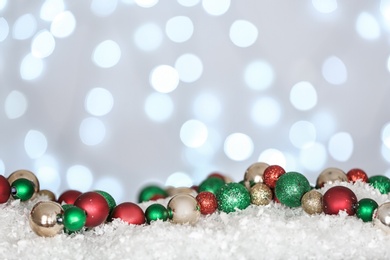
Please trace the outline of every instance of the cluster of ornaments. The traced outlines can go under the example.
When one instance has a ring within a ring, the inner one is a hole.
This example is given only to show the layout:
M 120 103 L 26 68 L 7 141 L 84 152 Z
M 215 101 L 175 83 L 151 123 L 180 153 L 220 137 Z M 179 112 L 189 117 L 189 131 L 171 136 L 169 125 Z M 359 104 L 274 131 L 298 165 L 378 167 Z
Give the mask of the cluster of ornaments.
M 165 189 L 154 185 L 144 187 L 139 194 L 138 203 L 148 202 L 150 204 L 144 211 L 137 203 L 125 202 L 117 205 L 113 197 L 105 191 L 97 190 L 83 193 L 75 190 L 68 190 L 64 192 L 56 199 L 54 194 L 48 190 L 40 190 L 38 180 L 32 172 L 25 170 L 14 171 L 7 179 L 0 174 L 0 203 L 7 203 L 10 197 L 22 201 L 26 201 L 32 199 L 38 195 L 46 195 L 50 200 L 37 202 L 30 211 L 29 222 L 32 229 L 39 236 L 50 237 L 62 233 L 70 234 L 76 232 L 81 232 L 101 225 L 114 219 L 119 219 L 131 225 L 145 225 L 155 221 L 168 221 L 178 224 L 196 224 L 201 216 L 211 214 L 217 211 L 228 213 L 245 209 L 250 205 L 263 206 L 272 203 L 280 203 L 288 207 L 301 207 L 309 215 L 324 213 L 334 215 L 344 210 L 348 215 L 355 215 L 363 221 L 368 222 L 374 219 L 375 223 L 390 230 L 390 201 L 379 206 L 375 201 L 369 198 L 358 199 L 352 190 L 342 185 L 337 185 L 330 188 L 323 194 L 317 190 L 321 188 L 327 183 L 340 182 L 366 182 L 383 194 L 388 194 L 390 190 L 390 179 L 385 176 L 373 176 L 369 178 L 362 169 L 352 169 L 346 173 L 337 168 L 328 168 L 321 172 L 317 179 L 316 187 L 311 187 L 309 182 L 305 176 L 297 172 L 286 172 L 281 166 L 268 164 L 261 162 L 256 162 L 246 169 L 243 180 L 237 183 L 219 173 L 212 173 L 198 186 L 178 188 L 169 187 Z M 161 203 L 160 199 L 170 198 L 166 206 Z

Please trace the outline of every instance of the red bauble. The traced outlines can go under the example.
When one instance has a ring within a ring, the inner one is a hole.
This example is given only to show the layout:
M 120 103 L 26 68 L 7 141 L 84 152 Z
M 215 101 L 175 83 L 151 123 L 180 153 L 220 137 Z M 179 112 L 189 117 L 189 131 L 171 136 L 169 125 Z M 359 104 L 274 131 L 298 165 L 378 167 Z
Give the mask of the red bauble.
M 57 201 L 60 204 L 64 204 L 62 203 L 69 204 L 74 204 L 74 203 L 78 197 L 82 194 L 82 192 L 75 190 L 68 190 L 64 192 L 59 196 L 59 197 Z
M 215 195 L 213 193 L 206 191 L 202 191 L 204 192 L 200 192 L 196 197 L 196 199 L 200 207 L 200 210 L 201 214 L 205 215 L 214 213 L 216 210 L 218 206 L 217 200 Z
M 277 181 L 280 176 L 285 173 L 285 171 L 281 166 L 277 165 L 270 165 L 264 170 L 263 177 L 263 183 L 265 184 L 272 189 L 275 188 L 276 184 Z
M 106 200 L 103 196 L 96 192 L 87 192 L 80 195 L 75 201 L 74 205 L 82 209 L 86 212 L 86 222 L 85 226 L 90 228 L 98 226 L 103 223 L 104 223 L 107 218 L 109 214 L 109 206 Z
M 157 194 L 155 195 L 154 195 L 148 200 L 153 201 L 157 201 L 157 200 L 166 198 L 166 196 L 161 194 Z
M 354 215 L 356 211 L 358 205 L 358 201 L 356 196 L 353 191 L 346 187 L 342 186 L 334 186 L 325 192 L 323 196 L 323 210 L 325 214 L 338 214 L 340 210 L 343 211 L 345 210 L 348 215 Z
M 213 172 L 209 174 L 207 178 L 214 177 L 220 178 L 221 179 L 225 181 L 225 176 L 222 174 L 218 172 Z
M 363 170 L 356 168 L 349 170 L 346 175 L 347 175 L 348 180 L 351 182 L 355 182 L 359 180 L 360 180 L 367 183 L 368 182 L 368 178 L 367 174 Z
M 8 200 L 10 196 L 11 192 L 11 188 L 9 183 L 7 179 L 2 175 L 0 175 L 0 203 L 6 203 Z
M 145 223 L 145 215 L 143 211 L 137 204 L 129 202 L 125 202 L 116 206 L 113 211 L 111 217 L 113 219 L 118 218 L 125 222 L 129 224 L 140 225 Z

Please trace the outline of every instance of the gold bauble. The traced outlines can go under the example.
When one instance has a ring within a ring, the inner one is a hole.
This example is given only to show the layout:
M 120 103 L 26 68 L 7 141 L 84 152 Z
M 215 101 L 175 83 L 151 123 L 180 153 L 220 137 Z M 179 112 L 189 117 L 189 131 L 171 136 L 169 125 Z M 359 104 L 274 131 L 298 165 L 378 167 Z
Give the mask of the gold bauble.
M 375 210 L 374 215 L 373 221 L 374 225 L 380 228 L 387 233 L 390 234 L 390 202 L 387 202 L 382 204 Z
M 38 193 L 38 195 L 42 195 L 48 197 L 49 200 L 52 201 L 56 201 L 56 197 L 55 195 L 52 191 L 44 189 L 45 190 L 40 190 Z
M 304 211 L 309 214 L 311 215 L 314 214 L 319 214 L 323 212 L 322 194 L 319 192 L 315 190 L 310 190 L 310 191 L 304 194 L 301 200 L 301 204 Z
M 186 194 L 178 194 L 169 201 L 167 205 L 168 210 L 172 212 L 172 217 L 171 221 L 174 223 L 185 224 L 183 223 L 188 223 L 192 225 L 196 223 L 200 216 L 200 209 L 199 205 L 197 201 L 193 196 Z
M 316 186 L 318 188 L 319 188 L 323 187 L 325 183 L 332 183 L 336 181 L 344 182 L 348 182 L 348 178 L 345 172 L 338 168 L 334 168 L 330 167 L 332 168 L 327 168 L 321 172 L 317 179 Z
M 245 172 L 244 177 L 244 183 L 247 189 L 249 190 L 251 185 L 251 182 L 256 183 L 263 183 L 263 179 L 264 171 L 269 165 L 267 163 L 261 162 L 256 162 L 249 166 Z
M 272 200 L 273 194 L 271 189 L 266 185 L 262 183 L 258 183 L 251 187 L 250 192 L 251 199 L 251 203 L 257 205 L 268 205 Z
M 30 181 L 34 184 L 34 193 L 31 199 L 35 197 L 39 191 L 40 189 L 39 181 L 38 180 L 34 173 L 30 172 L 32 171 L 24 170 L 17 170 L 10 174 L 7 179 L 10 185 L 12 186 L 13 182 L 18 179 L 26 179 Z
M 52 201 L 41 201 L 36 204 L 32 209 L 29 218 L 29 223 L 31 228 L 37 235 L 45 237 L 51 237 L 56 235 L 60 233 L 63 229 L 63 225 L 57 222 L 57 215 L 63 214 L 63 210 L 60 204 Z

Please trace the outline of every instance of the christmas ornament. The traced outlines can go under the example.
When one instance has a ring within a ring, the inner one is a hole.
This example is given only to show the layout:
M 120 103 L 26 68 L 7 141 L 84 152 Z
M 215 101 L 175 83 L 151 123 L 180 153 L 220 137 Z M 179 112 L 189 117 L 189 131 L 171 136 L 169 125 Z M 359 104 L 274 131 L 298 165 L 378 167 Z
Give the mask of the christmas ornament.
M 144 224 L 145 222 L 145 215 L 143 211 L 137 204 L 129 202 L 125 202 L 116 206 L 112 212 L 111 217 L 113 219 L 118 218 L 125 222 L 129 224 L 138 225 Z
M 199 185 L 198 192 L 202 192 L 205 191 L 212 192 L 214 195 L 218 190 L 219 188 L 225 184 L 225 181 L 217 177 L 210 177 L 205 180 Z
M 341 211 L 345 211 L 349 215 L 354 215 L 356 211 L 357 207 L 357 202 L 358 204 L 357 198 L 353 191 L 346 187 L 342 186 L 334 186 L 329 189 L 324 193 L 323 198 L 323 210 L 325 214 L 337 214 Z
M 38 195 L 42 196 L 46 196 L 50 201 L 56 201 L 56 197 L 54 193 L 52 191 L 44 189 L 45 190 L 40 190 L 38 193 Z
M 258 183 L 251 187 L 250 191 L 251 203 L 257 205 L 265 205 L 269 204 L 272 200 L 273 194 L 272 190 L 266 185 L 262 183 Z
M 166 198 L 168 195 L 166 191 L 160 187 L 155 185 L 150 185 L 145 187 L 144 187 L 141 191 L 139 195 L 138 200 L 139 203 L 151 200 L 151 198 L 155 197 L 157 195 L 162 196 L 160 197 Z
M 82 209 L 86 212 L 87 216 L 85 226 L 89 228 L 95 227 L 100 225 L 105 222 L 108 217 L 109 213 L 109 206 L 106 200 L 103 196 L 96 192 L 87 192 L 80 195 L 75 201 L 74 205 Z
M 390 202 L 386 202 L 379 206 L 377 209 L 374 213 L 374 224 L 380 228 L 387 233 L 390 233 Z
M 269 166 L 269 165 L 263 162 L 257 162 L 255 163 L 254 163 L 247 168 L 244 175 L 244 183 L 248 190 L 249 190 L 251 186 L 251 182 L 258 183 L 262 183 L 263 181 L 263 177 L 265 169 Z
M 225 181 L 225 176 L 222 174 L 218 172 L 213 172 L 209 174 L 206 179 L 212 177 L 216 177 L 221 179 Z
M 250 205 L 250 195 L 247 189 L 241 184 L 232 182 L 224 185 L 216 192 L 216 196 L 218 203 L 218 209 L 223 212 L 228 213 L 236 211 L 236 209 L 242 210 L 246 208 Z
M 10 196 L 11 192 L 11 187 L 7 179 L 2 175 L 0 175 L 0 203 L 6 203 L 8 200 Z
M 82 194 L 82 192 L 75 190 L 68 190 L 64 192 L 63 192 L 59 197 L 57 201 L 61 204 L 74 204 L 74 203 L 78 197 Z
M 169 217 L 170 219 L 170 213 L 169 213 L 167 208 L 160 204 L 156 204 L 149 205 L 145 211 L 145 217 L 148 224 L 149 224 L 153 221 L 155 221 L 159 220 L 166 221 Z
M 303 195 L 311 189 L 309 182 L 304 175 L 297 172 L 288 172 L 282 175 L 281 175 L 276 183 L 275 190 L 275 194 L 278 200 L 283 204 L 289 207 L 297 207 L 301 205 L 301 200 Z
M 369 198 L 362 198 L 358 203 L 358 204 L 356 212 L 356 216 L 366 222 L 372 221 L 374 211 L 378 208 L 378 204 L 373 200 Z
M 216 210 L 218 206 L 217 200 L 215 195 L 214 194 L 210 192 L 204 191 L 205 192 L 200 192 L 196 197 L 196 199 L 199 205 L 201 214 L 205 215 L 214 213 Z
M 174 223 L 179 223 L 181 224 L 188 223 L 192 225 L 196 223 L 200 216 L 200 208 L 198 203 L 196 199 L 190 195 L 186 194 L 179 194 L 171 198 L 167 205 L 167 209 L 172 215 L 171 221 Z
M 285 173 L 285 171 L 281 166 L 277 165 L 269 165 L 264 171 L 263 177 L 263 181 L 267 186 L 271 188 L 275 188 L 276 184 L 277 181 L 280 176 Z
M 11 187 L 11 194 L 14 199 L 20 199 L 21 201 L 25 201 L 31 199 L 33 196 L 35 192 L 35 188 L 34 183 L 27 179 L 21 178 L 12 182 Z
M 330 167 L 332 168 L 327 168 L 321 172 L 317 179 L 316 183 L 316 187 L 318 188 L 322 188 L 323 187 L 325 183 L 332 183 L 336 181 L 345 182 L 349 181 L 348 180 L 348 178 L 345 173 L 340 169 Z
M 302 208 L 307 214 L 311 215 L 315 214 L 319 214 L 323 212 L 322 195 L 321 193 L 315 190 L 310 190 L 304 194 L 301 200 Z
M 116 206 L 116 202 L 114 198 L 108 193 L 104 191 L 99 190 L 95 190 L 95 192 L 103 196 L 107 203 L 109 207 L 109 216 L 113 210 Z
M 390 191 L 390 180 L 388 177 L 384 176 L 376 175 L 378 176 L 373 176 L 368 179 L 368 183 L 372 186 L 380 191 L 380 193 L 385 194 L 389 193 Z
M 198 194 L 194 189 L 187 187 L 170 187 L 166 189 L 168 196 L 173 196 L 179 194 L 188 194 L 194 197 Z
M 38 192 L 39 192 L 40 188 L 39 182 L 35 174 L 30 171 L 26 170 L 17 170 L 10 174 L 10 175 L 7 179 L 11 186 L 13 182 L 18 179 L 26 179 L 32 182 L 34 186 L 34 191 L 32 199 Z
M 81 230 L 84 226 L 85 226 L 87 217 L 85 211 L 78 207 L 72 205 L 70 206 L 65 208 L 63 207 L 64 211 L 62 219 L 62 225 L 63 223 L 65 229 L 68 231 L 72 232 Z
M 354 168 L 354 169 L 349 170 L 346 175 L 347 175 L 348 180 L 351 182 L 355 182 L 359 180 L 363 182 L 368 182 L 368 177 L 366 173 L 362 170 L 358 168 Z
M 48 237 L 54 236 L 57 234 L 61 233 L 63 229 L 63 225 L 57 222 L 58 215 L 62 215 L 63 211 L 62 207 L 58 203 L 50 201 L 41 201 L 36 204 L 32 209 L 29 216 L 29 223 L 32 230 L 38 235 Z

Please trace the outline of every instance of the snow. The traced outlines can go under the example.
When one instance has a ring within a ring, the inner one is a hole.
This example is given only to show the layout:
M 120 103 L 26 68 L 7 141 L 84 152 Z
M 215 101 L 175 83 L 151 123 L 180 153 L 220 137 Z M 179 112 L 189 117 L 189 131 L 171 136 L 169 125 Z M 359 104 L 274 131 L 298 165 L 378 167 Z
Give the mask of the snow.
M 0 259 L 192 259 L 390 259 L 390 234 L 371 222 L 366 224 L 355 216 L 349 216 L 343 212 L 338 215 L 308 215 L 300 208 L 289 208 L 277 203 L 272 203 L 266 206 L 250 206 L 244 210 L 228 214 L 223 212 L 201 217 L 198 223 L 192 226 L 159 221 L 154 222 L 150 225 L 135 226 L 126 224 L 117 220 L 78 234 L 67 235 L 61 234 L 51 238 L 40 237 L 31 231 L 28 221 L 29 211 L 37 201 L 46 198 L 40 197 L 32 201 L 24 202 L 10 200 L 8 203 L 0 205 Z M 321 194 L 334 185 L 343 185 L 353 190 L 359 200 L 364 197 L 376 200 L 379 205 L 389 201 L 389 196 L 381 194 L 366 183 L 359 182 L 354 184 L 346 183 L 328 184 L 320 190 Z M 151 203 L 147 202 L 139 205 L 144 209 Z M 169 199 L 157 201 L 165 205 Z

